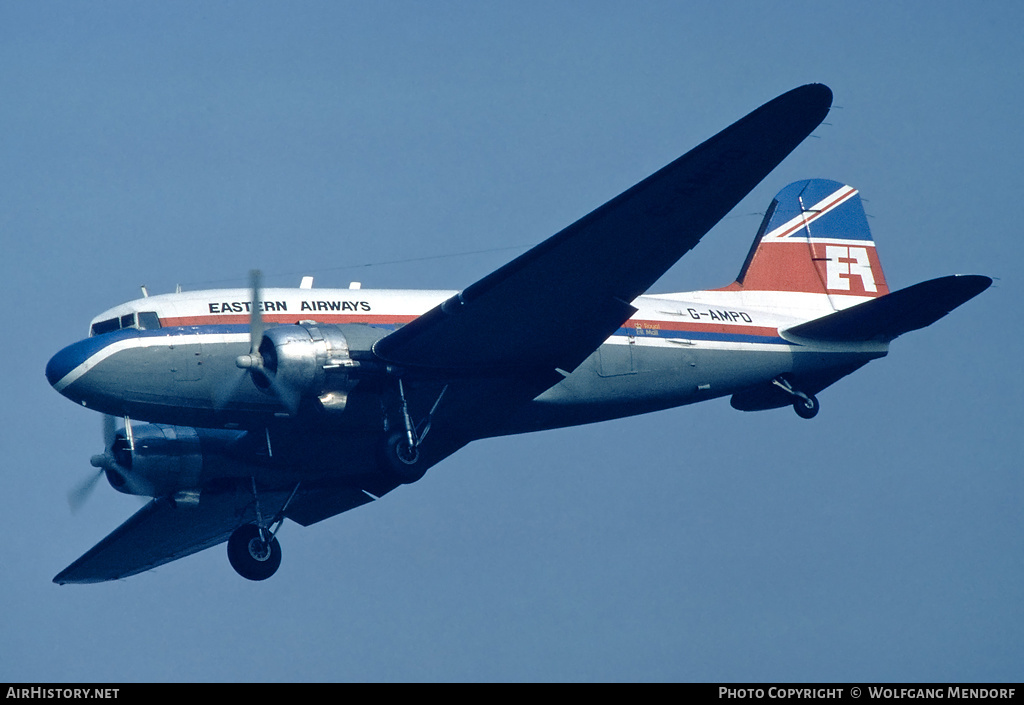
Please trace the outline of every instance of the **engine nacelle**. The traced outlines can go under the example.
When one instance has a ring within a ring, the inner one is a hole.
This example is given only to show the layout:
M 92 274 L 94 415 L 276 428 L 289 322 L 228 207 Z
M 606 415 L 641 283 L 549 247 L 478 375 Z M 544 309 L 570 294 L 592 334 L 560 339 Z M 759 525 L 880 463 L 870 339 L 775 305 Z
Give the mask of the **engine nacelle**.
M 291 393 L 301 397 L 316 396 L 325 409 L 332 411 L 344 410 L 348 394 L 357 382 L 356 370 L 372 357 L 370 353 L 372 344 L 385 335 L 387 331 L 361 324 L 347 324 L 339 325 L 304 322 L 293 325 L 280 325 L 266 330 L 258 348 L 263 370 L 274 378 L 273 384 L 281 385 Z M 265 389 L 271 386 L 271 379 L 254 375 L 255 384 Z
M 118 432 L 106 460 L 94 461 L 105 469 L 106 478 L 116 490 L 124 493 L 152 497 L 170 495 L 199 487 L 203 458 L 198 434 L 195 428 L 157 424 L 141 424 L 131 427 L 131 437 L 124 429 Z

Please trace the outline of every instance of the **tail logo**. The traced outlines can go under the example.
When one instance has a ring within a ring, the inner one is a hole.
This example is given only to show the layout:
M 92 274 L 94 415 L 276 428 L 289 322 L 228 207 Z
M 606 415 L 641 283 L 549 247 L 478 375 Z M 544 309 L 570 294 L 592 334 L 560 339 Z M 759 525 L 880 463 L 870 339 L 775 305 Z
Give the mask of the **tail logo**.
M 777 194 L 767 211 L 736 282 L 726 289 L 755 291 L 792 292 L 841 297 L 877 297 L 888 293 L 888 287 L 858 191 L 850 186 L 826 179 L 811 179 L 792 183 Z M 834 307 L 846 301 L 840 298 L 828 303 Z
M 788 204 L 796 210 L 798 214 L 773 229 L 764 236 L 764 242 L 785 241 L 790 241 L 796 237 L 810 237 L 811 225 L 821 221 L 858 195 L 858 191 L 850 186 L 843 186 L 807 209 L 800 195 L 794 195 Z M 785 190 L 776 198 L 782 197 Z M 828 184 L 833 182 L 822 182 Z
M 866 248 L 862 247 L 851 247 L 828 245 L 826 249 L 826 277 L 828 290 L 850 291 L 850 277 L 856 276 L 860 277 L 863 288 L 866 292 L 877 293 L 877 288 Z

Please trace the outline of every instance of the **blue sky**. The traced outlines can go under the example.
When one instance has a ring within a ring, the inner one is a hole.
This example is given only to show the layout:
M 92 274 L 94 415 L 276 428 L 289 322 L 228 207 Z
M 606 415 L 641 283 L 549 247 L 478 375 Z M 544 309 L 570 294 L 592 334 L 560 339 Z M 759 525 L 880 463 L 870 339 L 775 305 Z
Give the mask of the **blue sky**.
M 1 495 L 9 538 L 0 567 L 0 681 L 488 680 L 933 681 L 1019 680 L 1024 654 L 1021 324 L 1018 270 L 1022 255 L 1016 188 L 1020 187 L 1024 8 L 1018 3 L 661 2 L 627 3 L 0 2 L 0 176 L 5 386 Z M 269 286 L 290 286 L 309 273 L 319 286 L 462 288 L 578 218 L 772 97 L 808 81 L 830 84 L 837 105 L 823 126 L 654 287 L 656 291 L 694 290 L 732 282 L 771 196 L 791 181 L 814 176 L 842 180 L 861 190 L 891 288 L 955 272 L 996 276 L 996 286 L 936 325 L 895 341 L 890 354 L 821 394 L 822 412 L 808 423 L 786 410 L 742 415 L 723 400 L 595 426 L 475 443 L 384 500 L 308 528 L 284 526 L 282 570 L 265 584 L 237 578 L 220 547 L 119 583 L 57 587 L 51 577 L 136 510 L 139 503 L 104 486 L 73 516 L 65 493 L 90 473 L 89 457 L 101 449 L 101 419 L 52 392 L 42 374 L 49 356 L 84 335 L 93 314 L 148 291 L 244 285 L 250 268 L 260 267 Z

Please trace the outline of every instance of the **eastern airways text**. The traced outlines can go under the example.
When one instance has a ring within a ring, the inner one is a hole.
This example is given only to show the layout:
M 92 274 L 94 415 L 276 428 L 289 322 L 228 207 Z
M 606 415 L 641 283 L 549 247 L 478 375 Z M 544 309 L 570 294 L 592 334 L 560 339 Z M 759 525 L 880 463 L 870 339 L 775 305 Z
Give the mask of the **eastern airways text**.
M 302 300 L 299 311 L 336 312 L 369 312 L 372 306 L 366 301 L 326 300 Z M 228 301 L 226 302 L 208 302 L 209 313 L 214 314 L 247 313 L 251 312 L 251 301 Z M 264 312 L 285 312 L 289 310 L 287 301 L 272 301 L 268 300 L 259 302 L 259 311 Z

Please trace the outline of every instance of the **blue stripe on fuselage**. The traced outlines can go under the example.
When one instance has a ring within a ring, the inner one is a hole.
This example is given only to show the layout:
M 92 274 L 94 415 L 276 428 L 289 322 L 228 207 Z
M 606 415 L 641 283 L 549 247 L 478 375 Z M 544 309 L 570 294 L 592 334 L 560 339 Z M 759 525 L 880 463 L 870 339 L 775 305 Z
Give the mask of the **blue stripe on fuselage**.
M 48 361 L 45 374 L 52 387 L 83 363 L 109 345 L 116 342 L 138 336 L 142 331 L 135 329 L 123 329 L 84 339 L 65 347 L 57 353 Z
M 788 346 L 793 344 L 777 336 L 765 336 L 749 334 L 707 331 L 657 329 L 648 331 L 644 329 L 638 334 L 637 329 L 624 327 L 615 332 L 614 336 L 626 336 L 641 339 L 651 339 L 655 338 L 693 340 L 719 342 L 765 344 Z
M 54 355 L 47 363 L 45 374 L 51 386 L 55 386 L 69 374 L 111 345 L 128 339 L 192 337 L 207 335 L 248 334 L 250 330 L 249 324 L 214 324 L 208 325 L 169 327 L 145 330 L 130 328 L 113 331 L 81 340 L 66 347 Z M 370 324 L 380 328 L 393 329 L 395 324 L 380 325 Z M 271 323 L 268 327 L 279 325 Z M 174 344 L 170 339 L 167 344 Z

